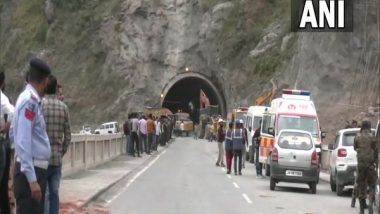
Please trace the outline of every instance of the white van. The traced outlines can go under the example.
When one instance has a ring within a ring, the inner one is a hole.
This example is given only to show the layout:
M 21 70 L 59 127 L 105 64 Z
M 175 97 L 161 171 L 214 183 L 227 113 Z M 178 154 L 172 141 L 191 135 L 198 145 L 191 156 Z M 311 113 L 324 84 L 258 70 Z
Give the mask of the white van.
M 263 115 L 265 111 L 268 107 L 264 106 L 250 106 L 245 116 L 245 122 L 244 127 L 246 127 L 248 131 L 248 148 L 246 157 L 249 162 L 253 163 L 254 161 L 254 145 L 252 145 L 252 138 L 256 130 L 256 129 L 260 127 L 260 122 L 262 119 Z
M 99 128 L 94 131 L 95 134 L 110 134 L 119 133 L 119 127 L 118 122 L 110 122 L 102 124 Z

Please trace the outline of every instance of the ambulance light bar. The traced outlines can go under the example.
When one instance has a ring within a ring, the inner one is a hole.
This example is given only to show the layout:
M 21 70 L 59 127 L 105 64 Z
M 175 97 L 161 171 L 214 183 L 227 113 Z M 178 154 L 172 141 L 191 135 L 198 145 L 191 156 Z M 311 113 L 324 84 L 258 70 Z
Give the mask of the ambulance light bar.
M 311 92 L 310 94 L 310 91 L 303 90 L 287 89 L 283 89 L 282 92 L 284 94 L 300 95 L 306 96 L 310 96 Z

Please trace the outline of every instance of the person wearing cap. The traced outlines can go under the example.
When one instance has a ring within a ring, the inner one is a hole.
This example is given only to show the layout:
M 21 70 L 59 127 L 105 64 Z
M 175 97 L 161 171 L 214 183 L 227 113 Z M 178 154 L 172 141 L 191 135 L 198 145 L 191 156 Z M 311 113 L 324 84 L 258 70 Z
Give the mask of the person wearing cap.
M 40 214 L 44 213 L 44 201 L 46 182 L 46 174 L 49 163 L 50 155 L 50 145 L 41 104 L 41 97 L 43 97 L 48 81 L 48 77 L 51 72 L 49 66 L 42 60 L 35 58 L 30 61 L 29 76 L 29 81 L 23 92 L 19 96 L 16 103 L 15 114 L 13 120 L 13 140 L 15 145 L 16 161 L 14 175 L 14 192 L 17 206 L 16 211 L 17 214 Z
M 234 170 L 236 176 L 239 172 L 239 175 L 242 175 L 242 151 L 244 148 L 244 143 L 245 139 L 243 130 L 240 121 L 237 121 L 236 124 L 234 131 L 233 129 L 232 139 L 233 143 L 234 163 Z
M 218 122 L 219 126 L 217 132 L 217 136 L 218 154 L 218 158 L 216 163 L 216 167 L 217 166 L 225 167 L 224 162 L 224 152 L 223 143 L 225 139 L 225 134 L 226 134 L 223 127 L 224 121 L 221 119 L 219 119 Z

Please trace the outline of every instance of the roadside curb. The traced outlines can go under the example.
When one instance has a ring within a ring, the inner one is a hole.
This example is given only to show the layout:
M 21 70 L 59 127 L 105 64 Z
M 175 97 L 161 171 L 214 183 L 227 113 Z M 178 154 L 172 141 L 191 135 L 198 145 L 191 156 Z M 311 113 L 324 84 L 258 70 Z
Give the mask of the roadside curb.
M 126 173 L 122 175 L 105 187 L 100 189 L 94 194 L 87 199 L 83 201 L 84 202 L 78 205 L 80 208 L 84 208 L 89 205 L 89 203 L 102 194 L 107 190 L 125 178 L 134 173 L 144 165 L 149 162 L 158 155 L 160 154 L 166 149 L 170 146 L 170 144 L 174 142 L 174 139 L 171 139 L 166 146 L 160 147 L 162 149 L 158 149 L 157 153 L 154 154 L 149 157 L 144 161 L 137 167 L 136 168 L 126 172 Z

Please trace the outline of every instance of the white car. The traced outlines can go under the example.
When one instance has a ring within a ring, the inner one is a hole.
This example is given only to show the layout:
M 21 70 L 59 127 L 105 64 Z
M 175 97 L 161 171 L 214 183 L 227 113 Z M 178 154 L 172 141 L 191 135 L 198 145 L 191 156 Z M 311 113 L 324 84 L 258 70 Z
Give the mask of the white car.
M 102 124 L 99 128 L 94 131 L 95 134 L 111 134 L 118 133 L 119 131 L 119 127 L 118 122 L 110 122 Z
M 91 131 L 91 127 L 87 126 L 83 126 L 79 133 L 82 134 L 91 134 L 92 130 Z
M 354 185 L 355 181 L 355 174 L 357 165 L 357 161 L 356 152 L 353 147 L 354 141 L 355 136 L 360 132 L 360 128 L 352 128 L 350 129 L 343 129 L 339 131 L 336 135 L 335 141 L 333 144 L 329 144 L 329 150 L 331 150 L 330 165 L 329 169 L 330 173 L 330 185 L 332 191 L 337 193 L 338 196 L 342 196 L 343 194 L 344 187 L 350 185 Z M 372 129 L 374 135 L 376 130 Z

